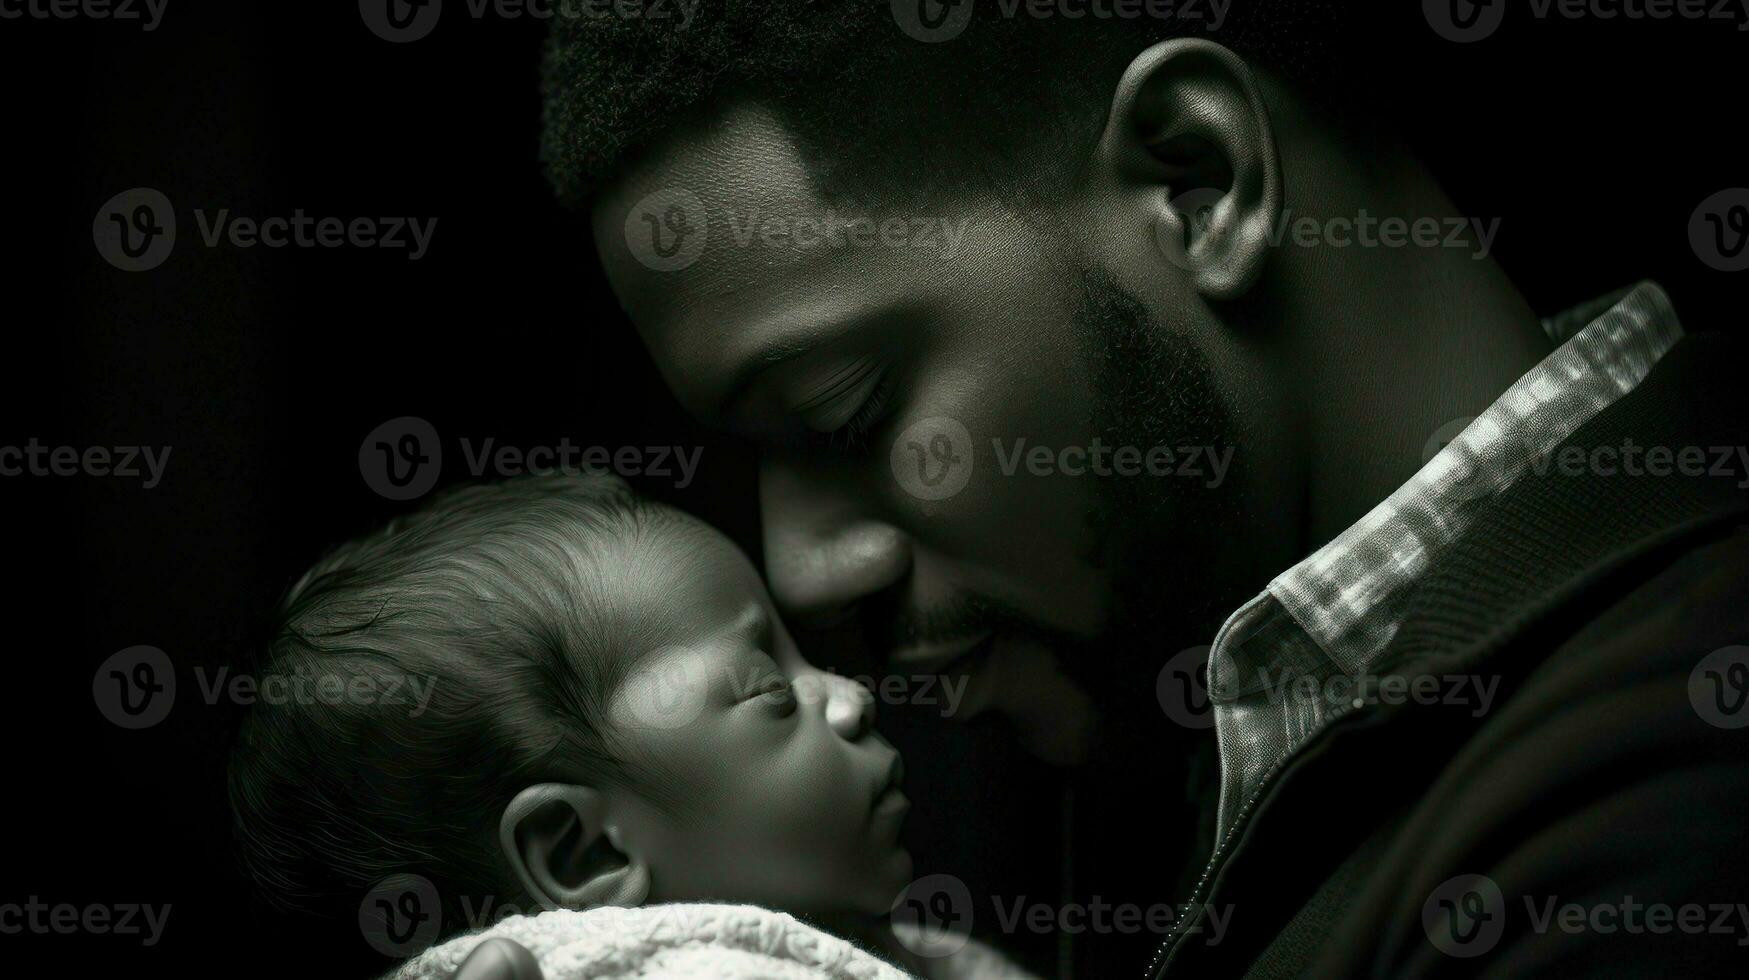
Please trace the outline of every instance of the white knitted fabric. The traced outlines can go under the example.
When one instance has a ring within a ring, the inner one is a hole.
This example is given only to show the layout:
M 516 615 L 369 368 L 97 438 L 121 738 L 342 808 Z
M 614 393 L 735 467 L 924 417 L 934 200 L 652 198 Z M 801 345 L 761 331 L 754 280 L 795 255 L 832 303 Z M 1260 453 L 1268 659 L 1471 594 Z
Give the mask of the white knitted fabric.
M 394 980 L 446 980 L 475 946 L 488 938 L 507 937 L 530 949 L 548 980 L 760 980 L 907 980 L 908 975 L 848 942 L 818 930 L 782 913 L 747 905 L 671 904 L 634 908 L 599 908 L 586 911 L 554 910 L 531 916 L 511 916 L 494 926 L 452 939 L 411 959 L 391 975 Z

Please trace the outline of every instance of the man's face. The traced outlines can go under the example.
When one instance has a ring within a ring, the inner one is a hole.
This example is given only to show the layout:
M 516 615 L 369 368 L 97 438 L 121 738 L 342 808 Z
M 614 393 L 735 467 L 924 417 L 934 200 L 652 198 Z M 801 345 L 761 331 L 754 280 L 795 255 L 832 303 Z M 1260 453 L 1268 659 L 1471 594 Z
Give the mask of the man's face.
M 1135 508 L 1149 526 L 1126 525 L 1122 500 L 1170 499 L 1165 481 L 1206 482 L 1212 475 L 1147 476 L 1148 459 L 1116 455 L 1113 399 L 1106 383 L 1113 348 L 1088 330 L 1102 321 L 1146 318 L 1138 309 L 1119 316 L 1113 296 L 1089 293 L 1085 266 L 1065 255 L 1051 229 L 1076 222 L 1073 204 L 1040 225 L 990 200 L 861 211 L 821 197 L 785 127 L 769 114 L 744 106 L 682 130 L 613 184 L 595 205 L 594 232 L 610 280 L 672 390 L 692 413 L 759 446 L 760 490 L 769 587 L 785 615 L 802 630 L 853 621 L 891 673 L 970 675 L 961 717 L 994 710 L 1009 718 L 1027 746 L 1047 761 L 1074 763 L 1087 754 L 1095 725 L 1088 696 L 1124 656 L 1109 648 L 1134 552 L 1158 546 L 1153 505 Z M 1099 475 L 1125 462 L 1144 469 L 1141 476 Z M 1153 675 L 1122 680 L 1152 690 Z

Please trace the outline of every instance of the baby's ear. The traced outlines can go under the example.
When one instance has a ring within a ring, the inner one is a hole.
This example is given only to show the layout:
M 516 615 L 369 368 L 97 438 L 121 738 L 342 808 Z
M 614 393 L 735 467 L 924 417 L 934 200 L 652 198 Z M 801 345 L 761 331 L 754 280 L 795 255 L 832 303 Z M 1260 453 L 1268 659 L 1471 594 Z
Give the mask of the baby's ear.
M 641 859 L 622 853 L 605 794 L 592 788 L 576 784 L 544 783 L 528 787 L 517 794 L 506 807 L 500 821 L 500 847 L 531 897 L 544 907 L 580 909 L 606 905 L 630 907 L 644 904 L 650 892 L 650 871 Z

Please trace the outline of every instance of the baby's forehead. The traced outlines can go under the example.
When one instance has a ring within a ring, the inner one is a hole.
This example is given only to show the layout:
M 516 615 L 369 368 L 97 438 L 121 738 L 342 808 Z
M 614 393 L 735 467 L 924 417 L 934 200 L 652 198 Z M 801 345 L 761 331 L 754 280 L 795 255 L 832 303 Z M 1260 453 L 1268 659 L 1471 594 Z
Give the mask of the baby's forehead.
M 746 553 L 723 532 L 689 515 L 674 513 L 669 519 L 655 522 L 633 542 L 634 557 L 647 558 L 657 565 L 654 570 L 672 576 L 678 585 L 708 584 L 745 592 L 764 593 L 763 582 Z
M 626 624 L 639 633 L 659 634 L 676 641 L 718 633 L 769 632 L 768 596 L 759 574 L 745 554 L 721 532 L 690 518 L 641 531 L 613 554 L 604 555 L 604 566 L 598 570 L 615 606 L 639 621 Z

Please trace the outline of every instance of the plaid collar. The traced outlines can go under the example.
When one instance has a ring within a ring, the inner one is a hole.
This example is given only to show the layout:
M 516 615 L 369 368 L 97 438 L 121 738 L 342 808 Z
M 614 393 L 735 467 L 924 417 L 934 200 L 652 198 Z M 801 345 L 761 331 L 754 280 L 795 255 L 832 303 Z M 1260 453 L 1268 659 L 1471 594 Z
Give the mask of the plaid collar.
M 1540 463 L 1569 435 L 1637 385 L 1683 333 L 1665 293 L 1657 284 L 1647 282 L 1546 320 L 1542 325 L 1559 347 L 1472 420 L 1403 485 L 1343 533 L 1270 582 L 1264 591 L 1237 610 L 1218 632 L 1209 656 L 1209 685 L 1221 765 L 1218 833 L 1225 834 L 1240 807 L 1273 769 L 1283 763 L 1335 713 L 1363 703 L 1362 686 L 1404 620 L 1411 592 L 1434 562 L 1467 534 L 1480 508 Z M 1287 695 L 1287 683 L 1305 678 L 1316 682 L 1312 696 Z M 1327 683 L 1342 674 L 1346 684 Z

